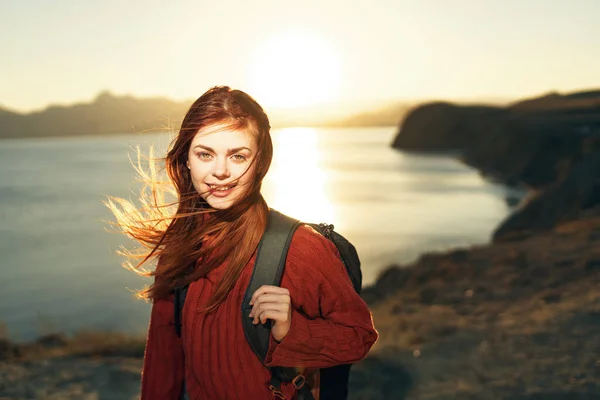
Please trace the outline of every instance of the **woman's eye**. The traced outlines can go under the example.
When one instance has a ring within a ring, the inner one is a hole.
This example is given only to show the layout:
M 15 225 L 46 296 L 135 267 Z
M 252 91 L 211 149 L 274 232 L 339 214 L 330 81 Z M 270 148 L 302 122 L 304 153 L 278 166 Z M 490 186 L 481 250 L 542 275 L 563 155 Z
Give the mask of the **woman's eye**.
M 196 154 L 199 159 L 205 160 L 210 158 L 211 157 L 210 153 L 204 152 L 200 152 Z
M 241 162 L 246 161 L 246 157 L 240 154 L 236 154 L 231 157 L 236 161 L 237 161 Z

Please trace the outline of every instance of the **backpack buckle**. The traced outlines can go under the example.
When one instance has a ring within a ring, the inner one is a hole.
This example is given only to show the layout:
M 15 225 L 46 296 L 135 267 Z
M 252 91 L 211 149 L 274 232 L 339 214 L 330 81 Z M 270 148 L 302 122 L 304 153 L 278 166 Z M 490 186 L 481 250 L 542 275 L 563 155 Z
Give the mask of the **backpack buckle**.
M 334 225 L 331 224 L 321 223 L 319 225 L 323 230 L 323 234 L 326 238 L 331 239 L 331 236 L 334 229 Z
M 286 400 L 286 395 L 274 386 L 273 385 L 269 385 L 269 388 L 275 397 L 276 398 L 282 400 Z
M 305 384 L 306 383 L 306 379 L 304 375 L 302 374 L 298 374 L 292 381 L 292 382 L 294 386 L 297 390 L 301 389 Z

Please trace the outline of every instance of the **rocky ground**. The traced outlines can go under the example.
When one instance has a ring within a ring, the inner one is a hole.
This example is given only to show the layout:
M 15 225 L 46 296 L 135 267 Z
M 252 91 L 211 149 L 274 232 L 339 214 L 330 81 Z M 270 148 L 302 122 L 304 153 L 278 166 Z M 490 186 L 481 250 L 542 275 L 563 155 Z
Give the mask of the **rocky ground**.
M 142 362 L 142 358 L 126 358 L 116 357 L 94 358 L 71 357 L 70 356 L 23 362 L 0 362 L 0 399 L 36 399 L 59 400 L 133 400 L 139 398 L 139 379 Z
M 381 336 L 370 356 L 355 372 L 360 378 L 356 383 L 354 398 L 437 399 L 600 399 L 600 242 L 600 218 L 563 223 L 550 232 L 538 234 L 517 241 L 423 256 L 417 263 L 407 268 L 391 268 L 381 277 L 375 287 L 367 290 L 365 296 L 371 306 L 375 322 Z M 367 393 L 379 390 L 379 397 Z
M 371 307 L 380 338 L 368 358 L 354 367 L 351 380 L 351 399 L 408 399 L 412 400 L 447 399 L 600 399 L 600 218 L 586 218 L 562 224 L 545 233 L 536 233 L 518 240 L 423 256 L 412 265 L 392 267 L 382 274 L 374 286 L 364 290 L 364 297 Z M 58 335 L 42 338 L 36 343 L 22 345 L 0 342 L 0 399 L 99 399 L 130 400 L 139 395 L 139 379 L 144 338 L 128 338 L 122 335 L 89 333 L 66 339 Z
M 59 334 L 52 334 L 41 337 L 34 343 L 16 344 L 0 340 L 0 400 L 12 399 L 77 400 L 128 400 L 139 398 L 139 387 L 144 345 L 144 338 L 113 333 L 83 332 L 69 338 Z

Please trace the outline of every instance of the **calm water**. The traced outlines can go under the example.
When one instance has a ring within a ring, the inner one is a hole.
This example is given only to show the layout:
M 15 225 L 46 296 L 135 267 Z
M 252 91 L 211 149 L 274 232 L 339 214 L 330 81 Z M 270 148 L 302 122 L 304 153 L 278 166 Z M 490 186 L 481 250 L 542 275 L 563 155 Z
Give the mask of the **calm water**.
M 164 150 L 169 135 L 147 134 L 102 137 L 12 140 L 0 141 L 0 273 L 0 321 L 5 321 L 11 339 L 26 340 L 53 329 L 69 332 L 84 328 L 95 328 L 143 333 L 147 328 L 149 305 L 134 299 L 130 290 L 140 288 L 149 282 L 120 267 L 121 259 L 113 252 L 127 242 L 123 236 L 106 232 L 106 220 L 112 220 L 111 215 L 101 202 L 106 194 L 135 199 L 135 174 L 127 159 L 133 146 L 153 143 Z M 275 159 L 263 187 L 264 194 L 271 206 L 308 222 L 330 222 L 356 245 L 362 260 L 365 285 L 373 282 L 380 270 L 393 263 L 407 263 L 423 252 L 488 241 L 491 231 L 508 212 L 504 199 L 505 189 L 482 180 L 476 172 L 449 158 L 401 154 L 389 147 L 395 128 L 330 129 L 299 128 L 274 131 Z

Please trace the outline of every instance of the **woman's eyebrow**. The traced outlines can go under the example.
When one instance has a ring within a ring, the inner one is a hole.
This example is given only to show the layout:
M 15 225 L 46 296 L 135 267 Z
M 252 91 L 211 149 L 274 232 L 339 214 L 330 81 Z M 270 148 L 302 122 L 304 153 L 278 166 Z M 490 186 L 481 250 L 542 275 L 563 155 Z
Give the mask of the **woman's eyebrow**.
M 239 152 L 243 150 L 247 150 L 248 152 L 252 152 L 251 151 L 248 147 L 242 146 L 243 147 L 231 148 L 233 149 L 228 149 L 228 153 L 235 153 Z
M 229 149 L 227 151 L 228 154 L 231 154 L 239 152 L 243 150 L 246 150 L 250 152 L 251 154 L 251 150 L 247 147 L 243 146 L 241 147 L 240 147 Z M 202 148 L 208 151 L 215 153 L 214 149 L 211 148 L 211 147 L 200 144 L 197 145 L 193 147 L 196 148 Z

